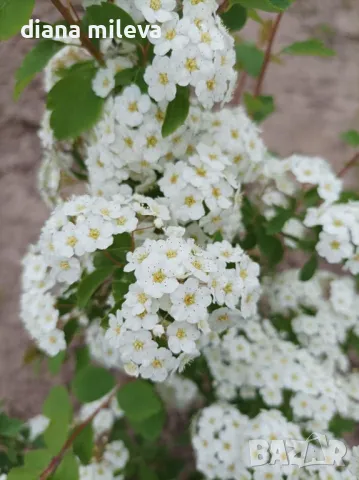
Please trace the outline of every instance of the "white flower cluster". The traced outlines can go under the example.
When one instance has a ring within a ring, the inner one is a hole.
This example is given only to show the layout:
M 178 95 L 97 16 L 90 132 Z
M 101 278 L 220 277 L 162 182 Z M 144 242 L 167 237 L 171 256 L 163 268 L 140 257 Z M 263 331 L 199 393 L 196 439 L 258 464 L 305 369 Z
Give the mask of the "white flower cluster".
M 241 107 L 210 113 L 204 113 L 196 106 L 192 105 L 186 123 L 170 136 L 163 139 L 161 131 L 164 115 L 164 104 L 156 106 L 147 95 L 143 95 L 137 86 L 127 87 L 115 100 L 109 99 L 106 104 L 105 113 L 86 140 L 87 147 L 84 156 L 89 175 L 89 188 L 92 193 L 108 197 L 120 191 L 122 182 L 135 182 L 137 192 L 143 192 L 157 186 L 157 182 L 175 220 L 181 223 L 200 220 L 200 225 L 206 233 L 212 234 L 217 231 L 223 231 L 224 237 L 230 239 L 241 229 L 240 216 L 241 184 L 253 181 L 259 174 L 259 168 L 265 157 L 266 149 L 260 137 L 258 129 L 249 119 Z M 158 174 L 162 177 L 158 182 Z
M 349 332 L 353 329 L 355 333 L 359 334 L 359 317 L 358 313 L 359 299 L 354 278 L 346 276 L 340 277 L 330 272 L 320 271 L 308 282 L 300 282 L 298 270 L 288 270 L 270 278 L 264 279 L 263 286 L 264 295 L 269 305 L 269 314 L 283 314 L 283 322 L 287 323 L 293 330 L 300 344 L 308 350 L 317 360 L 325 361 L 325 368 L 334 371 L 338 368 L 343 371 L 348 370 L 349 362 L 347 357 L 343 350 L 343 346 L 347 340 Z
M 319 236 L 319 241 L 316 246 L 317 253 L 323 257 L 330 263 L 340 263 L 345 262 L 344 268 L 349 271 L 354 275 L 359 274 L 359 202 L 350 202 L 348 203 L 331 205 L 308 209 L 304 224 L 308 227 L 321 226 L 322 230 Z
M 269 321 L 260 322 L 253 319 L 249 321 L 237 322 L 237 326 L 229 329 L 221 338 L 211 339 L 210 344 L 204 348 L 204 353 L 214 380 L 214 384 L 217 396 L 226 400 L 234 400 L 239 397 L 255 403 L 258 393 L 263 402 L 258 404 L 279 408 L 283 406 L 290 391 L 290 406 L 297 421 L 302 423 L 312 419 L 323 429 L 327 429 L 329 423 L 335 414 L 340 413 L 344 415 L 347 413 L 347 398 L 340 388 L 340 384 L 336 381 L 334 376 L 315 360 L 305 349 L 296 347 L 292 342 L 282 339 Z
M 237 76 L 234 67 L 236 60 L 233 37 L 227 32 L 220 18 L 216 13 L 218 6 L 216 0 L 207 0 L 199 2 L 191 0 L 183 0 L 181 9 L 177 9 L 177 4 L 175 0 L 123 0 L 114 2 L 133 16 L 139 23 L 144 19 L 151 24 L 161 24 L 161 34 L 159 38 L 149 32 L 148 38 L 154 45 L 154 57 L 150 65 L 145 70 L 144 79 L 148 87 L 148 94 L 157 102 L 174 100 L 178 87 L 192 86 L 199 101 L 205 108 L 211 108 L 216 102 L 225 102 L 230 100 Z M 106 61 L 106 66 L 100 69 L 93 82 L 93 89 L 98 96 L 105 97 L 115 88 L 116 61 L 112 56 Z M 126 39 L 120 42 L 119 47 L 125 48 Z M 113 54 L 112 44 L 107 53 Z M 134 63 L 138 63 L 138 59 L 134 53 Z M 133 64 L 121 66 L 128 69 Z
M 283 457 L 281 466 L 278 462 L 270 464 L 271 456 L 269 455 L 268 464 L 252 467 L 253 463 L 258 460 L 258 454 L 262 451 L 250 450 L 249 441 L 263 440 L 269 444 L 274 440 L 281 440 L 285 442 L 284 447 L 288 446 L 287 457 L 287 463 L 291 450 L 300 456 L 294 443 L 290 448 L 290 440 L 306 442 L 299 426 L 287 420 L 280 411 L 274 409 L 262 412 L 252 419 L 240 413 L 235 407 L 225 404 L 214 404 L 201 411 L 193 426 L 192 442 L 196 457 L 196 464 L 197 470 L 203 473 L 207 479 L 233 480 L 237 479 L 254 480 L 263 480 L 270 479 L 281 480 L 287 478 L 298 480 L 318 479 L 323 480 L 355 480 L 356 476 L 345 467 L 338 469 L 334 466 L 316 465 L 309 467 L 301 468 L 297 465 L 286 465 Z M 356 463 L 352 462 L 352 469 L 356 467 Z M 332 438 L 326 431 L 327 438 Z M 309 450 L 307 456 L 311 459 Z M 263 451 L 263 457 L 267 453 Z
M 193 405 L 196 401 L 200 400 L 201 396 L 196 383 L 189 379 L 173 373 L 165 382 L 157 384 L 157 390 L 160 395 L 166 404 L 170 409 L 174 408 L 180 411 L 186 410 Z
M 167 237 L 160 240 L 146 239 L 142 245 L 127 254 L 127 263 L 124 269 L 126 273 L 133 270 L 136 280 L 129 288 L 121 308 L 109 316 L 109 327 L 105 335 L 110 345 L 120 350 L 125 371 L 130 375 L 141 376 L 156 381 L 164 381 L 170 372 L 179 368 L 191 358 L 198 355 L 197 341 L 210 331 L 216 329 L 216 325 L 221 318 L 225 324 L 229 324 L 242 316 L 247 318 L 256 311 L 256 305 L 259 295 L 258 266 L 238 247 L 232 247 L 226 242 L 218 242 L 211 245 L 205 250 L 197 246 L 192 239 L 183 239 L 184 228 L 173 227 L 166 230 Z M 220 305 L 222 307 L 210 313 L 209 308 Z
M 135 281 L 130 284 L 121 308 L 109 315 L 109 326 L 104 338 L 98 331 L 98 324 L 90 325 L 87 337 L 97 358 L 103 354 L 102 362 L 108 364 L 118 363 L 118 353 L 127 373 L 158 381 L 162 381 L 190 357 L 198 355 L 196 340 L 213 329 L 219 318 L 234 320 L 241 315 L 246 318 L 256 313 L 256 304 L 259 297 L 259 267 L 243 251 L 239 246 L 233 247 L 226 241 L 213 243 L 204 250 L 197 246 L 194 240 L 182 238 L 185 231 L 182 227 L 168 227 L 163 239 L 153 240 L 148 238 L 136 249 L 134 235 L 132 251 L 127 252 L 127 262 L 124 266 L 124 275 L 133 272 Z M 162 225 L 169 217 L 167 208 L 141 196 L 134 196 L 127 199 L 119 194 L 108 200 L 97 197 L 84 196 L 76 197 L 56 208 L 44 227 L 36 250 L 25 257 L 23 282 L 24 288 L 21 313 L 24 324 L 41 349 L 52 356 L 67 348 L 62 328 L 67 318 L 61 318 L 56 304 L 57 298 L 70 286 L 80 279 L 84 271 L 92 269 L 92 255 L 97 251 L 105 250 L 113 244 L 115 235 L 126 233 L 135 234 L 140 217 L 146 219 L 157 216 L 153 223 L 143 223 L 153 229 L 158 221 Z M 209 308 L 214 305 L 221 308 L 210 313 Z
M 136 202 L 132 206 L 124 197 L 119 194 L 111 200 L 87 196 L 74 197 L 67 202 L 57 206 L 44 226 L 37 246 L 30 249 L 23 261 L 24 270 L 23 275 L 23 294 L 21 300 L 21 317 L 26 328 L 32 337 L 43 351 L 52 356 L 65 349 L 66 345 L 64 333 L 60 326 L 66 319 L 60 319 L 59 311 L 56 305 L 56 298 L 65 292 L 68 287 L 80 279 L 83 272 L 88 267 L 89 255 L 98 250 L 105 250 L 113 243 L 115 235 L 127 232 L 134 232 L 138 223 L 135 208 L 142 209 Z M 152 215 L 148 210 L 147 215 Z

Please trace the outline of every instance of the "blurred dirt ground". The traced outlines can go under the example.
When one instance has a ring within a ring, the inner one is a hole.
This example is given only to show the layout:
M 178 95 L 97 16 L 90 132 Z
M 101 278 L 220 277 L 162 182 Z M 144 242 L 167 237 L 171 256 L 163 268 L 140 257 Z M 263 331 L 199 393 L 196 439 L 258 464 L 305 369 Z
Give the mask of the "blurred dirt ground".
M 265 93 L 276 95 L 277 111 L 263 126 L 265 139 L 270 149 L 284 156 L 293 152 L 320 155 L 328 159 L 337 171 L 354 153 L 339 140 L 339 133 L 350 128 L 359 128 L 359 3 L 355 0 L 297 0 L 296 4 L 285 14 L 277 40 L 275 50 L 294 41 L 307 39 L 314 36 L 320 38 L 337 51 L 337 56 L 330 59 L 298 57 L 288 57 L 284 66 L 271 66 L 265 84 Z M 41 154 L 36 133 L 43 108 L 43 97 L 40 77 L 35 80 L 16 105 L 12 99 L 13 75 L 24 53 L 30 49 L 32 41 L 17 38 L 0 46 L 0 266 L 0 397 L 12 414 L 27 417 L 37 413 L 51 383 L 56 383 L 59 379 L 51 379 L 45 372 L 36 377 L 31 367 L 24 367 L 22 363 L 23 354 L 30 342 L 19 321 L 18 313 L 20 262 L 28 244 L 37 240 L 40 228 L 48 214 L 36 190 L 36 174 Z M 37 9 L 33 17 L 51 21 L 52 5 L 46 0 L 37 0 Z M 353 172 L 348 179 L 352 186 L 358 185 L 358 174 Z

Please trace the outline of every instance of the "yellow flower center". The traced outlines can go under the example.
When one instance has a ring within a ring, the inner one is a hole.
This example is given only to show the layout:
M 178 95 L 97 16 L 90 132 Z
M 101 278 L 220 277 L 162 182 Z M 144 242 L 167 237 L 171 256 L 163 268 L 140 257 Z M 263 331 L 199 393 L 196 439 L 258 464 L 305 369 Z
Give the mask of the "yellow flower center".
M 165 85 L 167 85 L 169 82 L 167 73 L 160 73 L 159 76 L 159 80 L 160 84 Z
M 194 304 L 195 302 L 195 295 L 193 294 L 186 294 L 184 298 L 184 302 L 186 306 L 190 306 Z
M 142 350 L 144 346 L 144 342 L 143 342 L 139 340 L 135 340 L 135 342 L 133 344 L 134 349 L 137 351 L 138 351 Z
M 167 31 L 165 37 L 168 40 L 173 40 L 175 38 L 176 34 L 176 33 L 175 29 L 170 29 L 172 30 Z
M 67 238 L 66 244 L 69 246 L 73 247 L 77 244 L 78 240 L 75 236 L 71 236 Z
M 197 62 L 195 58 L 189 58 L 186 60 L 185 67 L 189 72 L 193 72 L 199 69 L 198 68 Z
M 137 112 L 138 112 L 138 106 L 137 102 L 132 102 L 130 103 L 129 103 L 128 107 L 128 111 L 132 113 Z
M 100 231 L 97 229 L 90 229 L 89 232 L 88 236 L 93 239 L 96 240 L 98 239 L 100 235 Z
M 69 270 L 70 268 L 69 262 L 67 261 L 61 261 L 60 264 L 60 268 L 63 270 Z
M 182 339 L 186 337 L 186 333 L 184 329 L 180 328 L 179 328 L 176 333 L 176 336 L 178 339 Z
M 196 201 L 193 196 L 187 196 L 186 198 L 185 196 L 185 200 L 184 202 L 186 206 L 191 207 L 196 203 Z
M 154 10 L 154 11 L 158 11 L 161 7 L 161 0 L 151 0 L 150 3 L 150 8 Z
M 153 148 L 157 146 L 158 140 L 154 135 L 147 137 L 147 148 Z
M 166 276 L 162 270 L 158 270 L 157 272 L 153 273 L 152 277 L 154 282 L 157 283 L 162 283 L 166 278 Z

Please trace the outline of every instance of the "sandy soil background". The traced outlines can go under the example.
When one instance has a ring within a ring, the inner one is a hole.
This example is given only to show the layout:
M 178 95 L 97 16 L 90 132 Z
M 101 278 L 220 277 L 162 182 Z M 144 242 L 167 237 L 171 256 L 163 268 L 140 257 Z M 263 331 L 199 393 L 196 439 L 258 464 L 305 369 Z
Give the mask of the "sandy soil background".
M 284 17 L 276 43 L 276 49 L 295 41 L 315 36 L 324 40 L 326 44 L 337 51 L 337 56 L 331 59 L 288 57 L 284 66 L 272 65 L 265 83 L 265 93 L 275 94 L 278 112 L 263 124 L 265 139 L 270 149 L 286 156 L 293 152 L 320 155 L 328 159 L 337 171 L 353 154 L 350 148 L 344 146 L 339 137 L 340 132 L 353 128 L 359 128 L 359 5 L 358 0 L 297 0 L 296 4 Z M 59 378 L 52 379 L 45 373 L 35 376 L 31 367 L 22 366 L 23 354 L 30 342 L 22 328 L 18 316 L 20 262 L 28 244 L 36 241 L 40 228 L 48 214 L 36 190 L 36 174 L 41 154 L 36 133 L 43 107 L 40 77 L 28 88 L 19 102 L 15 104 L 12 100 L 13 77 L 15 69 L 20 65 L 23 54 L 31 48 L 31 41 L 18 38 L 0 45 L 0 267 L 0 397 L 12 414 L 24 417 L 37 413 L 50 385 L 59 382 Z M 51 20 L 52 6 L 48 0 L 37 0 L 36 18 Z M 358 185 L 359 172 L 352 172 L 347 181 L 353 185 Z

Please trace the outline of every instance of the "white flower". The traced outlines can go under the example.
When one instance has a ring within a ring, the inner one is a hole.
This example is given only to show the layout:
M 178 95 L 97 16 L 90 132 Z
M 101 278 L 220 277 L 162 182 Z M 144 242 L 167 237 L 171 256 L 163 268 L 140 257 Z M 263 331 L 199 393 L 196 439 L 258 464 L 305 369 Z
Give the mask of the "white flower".
M 152 350 L 157 348 L 157 343 L 152 340 L 152 337 L 150 332 L 146 330 L 141 330 L 134 332 L 126 331 L 124 341 L 122 348 L 122 358 L 124 362 L 133 362 L 137 364 L 142 364 L 142 362 L 150 357 Z
M 149 23 L 164 22 L 169 21 L 173 18 L 174 14 L 172 12 L 176 6 L 176 0 L 135 0 L 135 4 L 138 10 L 140 10 L 145 18 Z
M 200 332 L 192 325 L 185 322 L 173 322 L 167 329 L 168 345 L 172 352 L 176 354 L 180 353 L 182 351 L 189 354 L 197 354 L 196 341 L 200 336 Z
M 203 205 L 203 197 L 200 192 L 196 189 L 190 186 L 186 187 L 186 188 L 179 192 L 177 196 L 173 198 L 173 203 L 172 207 L 174 215 L 180 220 L 185 222 L 191 220 L 197 220 L 204 216 L 205 212 Z
M 142 263 L 136 270 L 136 277 L 139 285 L 143 288 L 144 292 L 155 298 L 161 298 L 166 293 L 171 293 L 175 291 L 178 286 L 178 282 L 176 278 L 167 274 L 166 271 L 166 260 L 161 256 L 154 254 L 145 259 Z
M 353 251 L 353 247 L 350 241 L 346 239 L 328 234 L 324 232 L 320 232 L 319 241 L 316 246 L 316 250 L 318 251 L 319 255 L 323 257 L 330 263 L 340 263 L 343 259 L 347 259 L 352 256 Z
M 212 303 L 212 298 L 210 294 L 210 290 L 206 287 L 201 287 L 198 280 L 193 278 L 188 278 L 184 284 L 179 285 L 177 289 L 171 294 L 171 298 L 172 306 L 170 310 L 171 315 L 178 321 L 187 321 L 190 323 L 197 323 L 202 320 L 208 318 L 207 307 Z
M 151 101 L 148 95 L 143 95 L 137 85 L 132 85 L 125 88 L 120 96 L 116 97 L 115 103 L 116 113 L 116 117 L 119 123 L 122 123 L 131 127 L 139 126 L 143 122 L 144 116 L 149 110 L 151 106 Z
M 86 217 L 79 217 L 77 224 L 79 241 L 79 245 L 77 246 L 78 252 L 78 256 L 86 252 L 93 252 L 98 249 L 104 250 L 111 245 L 113 241 L 113 236 L 114 230 L 113 225 L 109 222 L 104 221 L 100 216 L 90 215 Z
M 63 331 L 56 329 L 46 334 L 43 334 L 39 340 L 39 344 L 40 348 L 44 350 L 49 356 L 53 357 L 57 355 L 61 351 L 66 349 L 66 343 L 64 333 Z
M 200 52 L 204 57 L 208 59 L 212 59 L 215 51 L 222 50 L 224 49 L 224 41 L 223 37 L 221 33 L 214 24 L 205 24 L 202 28 L 198 28 L 194 24 L 194 27 L 189 29 L 189 32 L 188 32 L 191 42 L 197 46 Z
M 118 469 L 122 470 L 125 466 L 129 459 L 129 453 L 123 441 L 121 440 L 116 440 L 107 444 L 103 456 L 104 460 L 110 464 L 115 468 L 113 469 Z
M 178 14 L 173 20 L 164 23 L 161 27 L 161 31 L 162 33 L 160 38 L 153 38 L 149 36 L 149 41 L 155 45 L 154 50 L 155 55 L 165 55 L 171 50 L 175 51 L 180 50 L 186 47 L 189 42 L 188 36 L 182 33 L 182 23 L 184 22 L 178 20 Z
M 173 64 L 173 68 L 176 73 L 176 83 L 183 86 L 191 85 L 195 86 L 202 77 L 211 66 L 211 62 L 203 57 L 198 47 L 191 45 L 182 50 L 173 52 L 171 57 Z
M 95 94 L 100 97 L 104 98 L 108 96 L 115 86 L 115 82 L 114 73 L 112 68 L 102 68 L 98 70 L 98 71 L 92 81 L 92 88 Z
M 175 71 L 172 64 L 172 60 L 166 56 L 165 57 L 155 56 L 152 65 L 148 66 L 145 72 L 144 77 L 145 82 L 147 83 L 149 87 L 148 91 L 150 96 L 158 102 L 160 102 L 164 100 L 171 101 L 176 97 L 176 78 Z
M 109 315 L 109 326 L 104 337 L 108 340 L 109 344 L 117 348 L 121 346 L 124 342 L 124 338 L 126 330 L 126 325 L 121 311 L 117 309 L 116 315 L 112 314 Z
M 75 283 L 81 276 L 81 269 L 80 262 L 75 258 L 68 258 L 59 258 L 53 263 L 52 268 L 53 266 L 52 274 L 56 277 L 57 281 L 61 282 L 65 282 L 69 284 Z
M 163 140 L 161 132 L 158 126 L 154 123 L 147 123 L 142 126 L 139 131 L 138 146 L 145 160 L 150 163 L 154 163 L 158 161 L 160 157 L 164 154 L 166 146 L 166 142 Z
M 29 428 L 29 437 L 30 441 L 33 441 L 44 432 L 47 428 L 50 422 L 49 418 L 43 415 L 38 415 L 28 420 L 27 424 Z
M 142 366 L 140 368 L 140 372 L 143 378 L 148 378 L 155 382 L 163 382 L 167 377 L 169 373 L 175 369 L 177 364 L 176 360 L 168 349 L 162 347 L 151 351 L 146 359 L 142 362 Z

